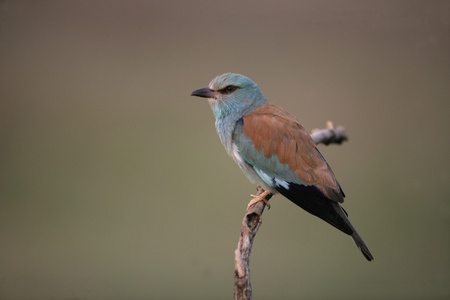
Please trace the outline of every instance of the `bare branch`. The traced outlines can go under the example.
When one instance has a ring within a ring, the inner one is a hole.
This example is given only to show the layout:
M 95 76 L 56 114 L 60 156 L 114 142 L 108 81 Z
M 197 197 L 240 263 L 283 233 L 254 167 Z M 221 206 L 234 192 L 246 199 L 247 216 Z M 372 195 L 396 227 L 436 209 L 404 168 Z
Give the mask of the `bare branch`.
M 262 217 L 266 204 L 262 201 L 250 206 L 242 221 L 240 237 L 238 243 L 237 249 L 235 251 L 234 300 L 248 300 L 252 299 L 252 289 L 250 279 L 250 259 L 253 242 L 253 240 L 262 222 Z M 327 129 L 314 129 L 311 136 L 316 144 L 322 143 L 326 145 L 333 144 L 340 144 L 348 139 L 345 133 L 345 128 L 341 126 L 334 127 L 331 121 L 327 121 Z M 264 189 L 259 186 L 257 188 L 257 196 L 263 193 Z M 269 200 L 272 196 L 272 194 L 268 194 L 264 199 Z
M 341 126 L 334 127 L 332 122 L 328 121 L 326 125 L 326 129 L 313 129 L 312 132 L 311 136 L 316 144 L 320 144 L 321 143 L 326 145 L 333 144 L 341 144 L 343 141 L 347 141 L 348 139 L 345 132 L 345 127 Z
M 242 221 L 241 232 L 237 248 L 235 251 L 235 272 L 234 299 L 252 299 L 252 291 L 250 279 L 250 258 L 253 241 L 253 239 L 257 232 L 262 222 L 261 216 L 266 205 L 262 200 L 254 205 L 250 206 Z M 257 191 L 258 196 L 264 192 L 264 189 L 258 186 Z M 272 194 L 268 194 L 264 199 L 269 200 L 272 196 Z

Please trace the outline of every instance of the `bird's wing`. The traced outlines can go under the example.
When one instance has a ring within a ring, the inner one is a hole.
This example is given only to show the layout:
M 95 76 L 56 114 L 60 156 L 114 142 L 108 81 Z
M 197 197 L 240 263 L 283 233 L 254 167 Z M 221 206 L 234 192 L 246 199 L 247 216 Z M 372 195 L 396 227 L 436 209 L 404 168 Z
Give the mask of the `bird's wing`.
M 273 104 L 269 103 L 246 115 L 237 122 L 233 134 L 233 141 L 243 159 L 250 165 L 266 184 L 278 190 L 283 189 L 292 192 L 299 189 L 301 193 L 306 193 L 337 202 L 343 202 L 345 196 L 331 169 L 316 147 L 314 142 L 308 133 L 295 117 L 283 109 Z
M 331 169 L 316 147 L 313 140 L 296 118 L 281 108 L 269 103 L 246 115 L 237 121 L 232 135 L 234 146 L 238 150 L 239 159 L 252 167 L 255 172 L 267 185 L 276 190 L 293 202 L 310 213 L 322 219 L 352 237 L 354 241 L 367 260 L 373 260 L 371 253 L 351 223 L 346 212 L 339 204 L 345 196 Z

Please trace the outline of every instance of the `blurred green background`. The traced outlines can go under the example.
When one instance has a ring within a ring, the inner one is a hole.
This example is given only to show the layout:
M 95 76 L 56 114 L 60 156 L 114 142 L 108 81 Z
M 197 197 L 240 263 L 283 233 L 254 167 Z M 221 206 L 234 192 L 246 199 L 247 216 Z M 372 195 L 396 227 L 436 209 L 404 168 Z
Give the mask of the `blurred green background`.
M 255 189 L 225 152 L 215 132 L 213 116 L 206 100 L 189 96 L 192 90 L 206 86 L 214 76 L 227 72 L 237 72 L 253 78 L 268 99 L 295 114 L 308 130 L 324 126 L 328 119 L 345 126 L 351 140 L 340 146 L 320 146 L 347 195 L 345 208 L 376 259 L 367 263 L 348 237 L 279 196 L 272 198 L 272 209 L 266 212 L 252 252 L 252 281 L 255 299 L 450 299 L 450 119 L 450 1 L 106 1 L 0 1 L 0 299 L 232 299 L 233 292 L 234 252 L 249 196 Z

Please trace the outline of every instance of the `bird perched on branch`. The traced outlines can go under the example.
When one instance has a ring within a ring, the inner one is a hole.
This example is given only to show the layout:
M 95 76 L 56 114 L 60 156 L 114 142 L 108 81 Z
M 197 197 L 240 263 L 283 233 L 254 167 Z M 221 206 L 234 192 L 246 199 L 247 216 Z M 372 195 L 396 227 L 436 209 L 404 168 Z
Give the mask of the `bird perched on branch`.
M 346 211 L 338 204 L 343 202 L 345 196 L 331 169 L 317 148 L 312 138 L 296 118 L 285 110 L 271 103 L 264 96 L 258 86 L 250 79 L 240 74 L 226 73 L 213 79 L 208 86 L 194 91 L 191 95 L 208 99 L 216 119 L 215 124 L 217 132 L 226 150 L 250 181 L 263 187 L 266 191 L 251 201 L 249 206 L 259 201 L 265 201 L 265 196 L 270 193 L 274 194 L 278 192 L 308 212 L 322 219 L 350 236 L 368 261 L 373 260 L 373 256 L 349 220 Z

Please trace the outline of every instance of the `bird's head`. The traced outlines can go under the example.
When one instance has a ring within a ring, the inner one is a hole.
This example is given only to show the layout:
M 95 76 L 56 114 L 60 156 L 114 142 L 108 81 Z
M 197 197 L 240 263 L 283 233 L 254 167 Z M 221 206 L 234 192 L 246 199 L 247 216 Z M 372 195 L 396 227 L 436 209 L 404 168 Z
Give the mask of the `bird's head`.
M 228 115 L 233 114 L 241 117 L 241 116 L 258 108 L 259 106 L 267 104 L 268 100 L 263 95 L 258 86 L 249 78 L 239 74 L 231 73 L 225 73 L 225 74 L 218 76 L 211 81 L 208 87 L 198 89 L 191 93 L 191 96 L 195 96 L 207 98 L 217 119 L 218 118 L 222 118 Z

